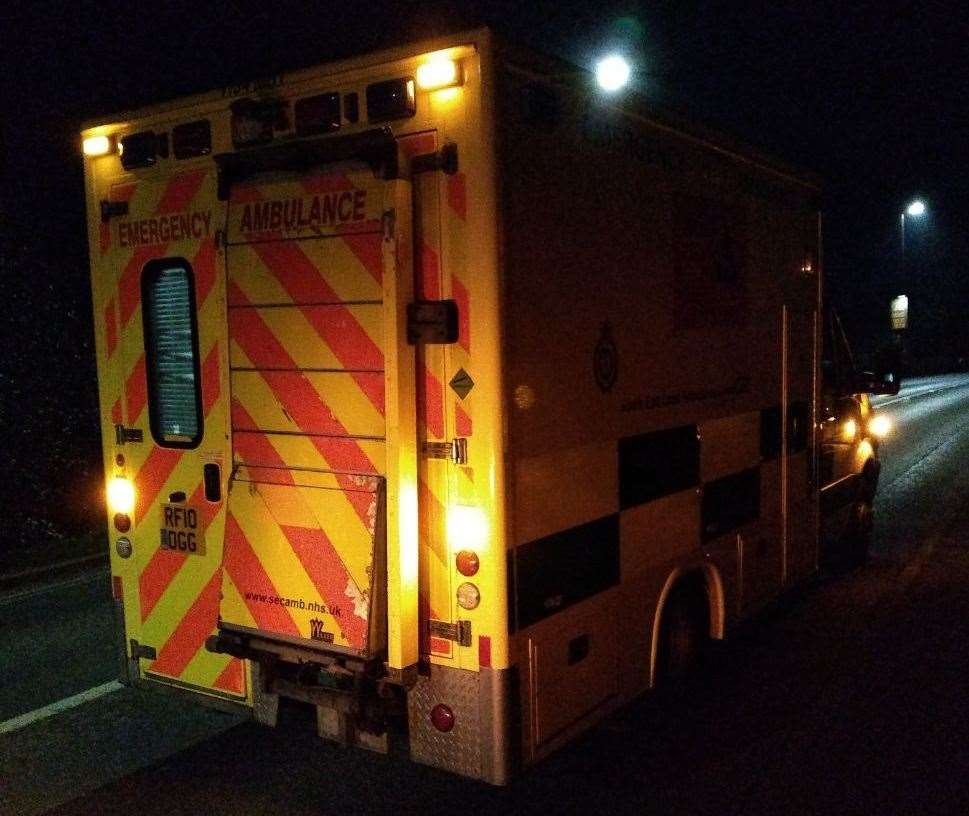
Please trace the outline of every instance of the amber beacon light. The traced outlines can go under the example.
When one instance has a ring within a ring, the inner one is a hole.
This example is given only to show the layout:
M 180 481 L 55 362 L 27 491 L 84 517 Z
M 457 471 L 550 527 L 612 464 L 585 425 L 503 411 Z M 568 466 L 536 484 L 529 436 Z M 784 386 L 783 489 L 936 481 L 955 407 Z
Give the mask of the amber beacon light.
M 433 57 L 418 68 L 415 76 L 418 87 L 422 90 L 435 90 L 455 86 L 461 83 L 460 67 L 456 61 L 440 57 Z

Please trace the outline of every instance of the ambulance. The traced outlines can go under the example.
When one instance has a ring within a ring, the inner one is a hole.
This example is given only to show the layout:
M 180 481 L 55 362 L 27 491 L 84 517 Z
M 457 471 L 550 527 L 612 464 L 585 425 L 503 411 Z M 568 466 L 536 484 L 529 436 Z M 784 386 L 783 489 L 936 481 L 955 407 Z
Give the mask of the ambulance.
M 585 71 L 514 45 L 483 29 L 194 96 L 94 123 L 82 130 L 113 590 L 126 683 L 179 693 L 274 724 L 282 701 L 310 711 L 323 738 L 381 751 L 400 733 L 413 760 L 500 785 L 643 692 L 688 670 L 704 645 L 815 572 L 818 564 L 821 299 L 818 186 L 807 176 L 664 115 L 645 97 L 601 92 Z M 875 455 L 862 426 L 850 444 L 858 469 Z

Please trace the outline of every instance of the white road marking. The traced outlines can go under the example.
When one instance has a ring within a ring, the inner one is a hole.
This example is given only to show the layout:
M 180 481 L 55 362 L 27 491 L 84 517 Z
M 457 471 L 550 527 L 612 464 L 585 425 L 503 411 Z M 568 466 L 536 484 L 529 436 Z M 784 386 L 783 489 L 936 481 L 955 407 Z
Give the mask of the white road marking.
M 872 400 L 873 408 L 878 409 L 902 402 L 925 396 L 930 396 L 941 392 L 964 387 L 968 384 L 965 382 L 960 382 L 951 385 L 933 386 L 920 386 L 912 389 L 909 393 L 901 392 L 900 395 L 887 399 Z
M 92 688 L 13 718 L 0 723 L 0 735 L 14 732 L 47 718 L 119 690 L 124 687 L 119 681 L 115 680 Z
M 107 568 L 99 568 L 94 571 L 84 573 L 59 582 L 45 584 L 14 592 L 4 595 L 0 595 L 0 607 L 52 592 L 56 590 L 63 589 L 105 578 L 109 575 Z

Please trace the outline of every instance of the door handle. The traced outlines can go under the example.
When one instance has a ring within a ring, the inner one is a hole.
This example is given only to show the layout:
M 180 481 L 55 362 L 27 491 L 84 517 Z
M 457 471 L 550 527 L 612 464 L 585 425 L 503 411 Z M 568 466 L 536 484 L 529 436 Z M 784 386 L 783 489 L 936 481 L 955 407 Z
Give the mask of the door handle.
M 221 501 L 221 476 L 219 464 L 214 463 L 206 463 L 203 468 L 203 476 L 204 492 L 206 500 L 210 502 L 217 502 Z

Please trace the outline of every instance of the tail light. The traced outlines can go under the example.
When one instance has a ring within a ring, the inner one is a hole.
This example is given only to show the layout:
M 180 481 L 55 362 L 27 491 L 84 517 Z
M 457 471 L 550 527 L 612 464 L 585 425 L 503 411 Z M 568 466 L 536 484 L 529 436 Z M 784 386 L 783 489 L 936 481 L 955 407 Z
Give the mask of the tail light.
M 470 577 L 477 573 L 480 566 L 480 561 L 476 552 L 469 550 L 460 550 L 456 556 L 456 568 L 463 576 Z
M 445 733 L 450 732 L 453 728 L 455 724 L 455 717 L 451 708 L 443 704 L 436 704 L 430 712 L 430 719 L 433 726 L 439 731 Z

